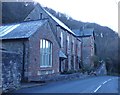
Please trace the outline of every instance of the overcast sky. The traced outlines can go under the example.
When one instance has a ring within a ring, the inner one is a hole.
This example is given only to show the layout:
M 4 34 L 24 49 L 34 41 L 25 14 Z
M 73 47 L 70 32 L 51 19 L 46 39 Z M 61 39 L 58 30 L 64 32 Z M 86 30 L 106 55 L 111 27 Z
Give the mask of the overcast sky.
M 118 30 L 118 4 L 117 4 L 119 0 L 35 0 L 39 2 L 40 2 L 41 5 L 49 7 L 55 10 L 66 14 L 70 16 L 75 19 L 85 22 L 94 22 L 99 24 L 103 26 L 107 26 L 111 28 L 112 29 L 117 32 Z

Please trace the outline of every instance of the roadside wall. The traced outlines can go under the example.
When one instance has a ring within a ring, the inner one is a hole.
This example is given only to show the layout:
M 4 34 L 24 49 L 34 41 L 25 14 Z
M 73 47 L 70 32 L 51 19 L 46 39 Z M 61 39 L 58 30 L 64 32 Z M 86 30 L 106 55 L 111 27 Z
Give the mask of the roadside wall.
M 5 51 L 0 51 L 1 54 L 2 52 L 2 88 L 3 92 L 4 92 L 18 88 L 20 86 L 21 78 L 21 65 L 22 61 L 21 63 L 21 58 L 19 54 L 11 52 Z

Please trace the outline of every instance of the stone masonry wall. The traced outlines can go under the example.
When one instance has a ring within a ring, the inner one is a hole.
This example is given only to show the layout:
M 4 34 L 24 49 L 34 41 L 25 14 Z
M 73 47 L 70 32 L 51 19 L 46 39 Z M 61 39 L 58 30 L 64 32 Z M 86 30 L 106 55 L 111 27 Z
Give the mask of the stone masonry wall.
M 41 28 L 39 28 L 37 32 L 29 38 L 29 59 L 28 72 L 29 70 L 28 77 L 29 79 L 27 80 L 32 81 L 37 81 L 42 80 L 42 76 L 41 75 L 49 76 L 47 75 L 53 76 L 51 75 L 59 73 L 59 52 L 60 48 L 51 29 L 49 25 L 49 23 L 44 24 Z M 52 66 L 50 67 L 41 67 L 40 64 L 41 64 L 40 61 L 40 40 L 43 39 L 44 39 L 52 43 Z
M 1 54 L 2 52 L 2 88 L 3 92 L 9 91 L 17 88 L 20 86 L 21 78 L 21 65 L 22 61 L 21 63 L 21 58 L 19 54 L 11 52 L 5 51 L 0 51 Z
M 82 43 L 83 41 L 82 46 L 82 60 L 84 67 L 88 66 L 86 67 L 92 66 L 93 62 L 92 62 L 91 58 L 94 54 L 94 40 L 92 40 L 92 37 L 86 37 L 82 38 Z

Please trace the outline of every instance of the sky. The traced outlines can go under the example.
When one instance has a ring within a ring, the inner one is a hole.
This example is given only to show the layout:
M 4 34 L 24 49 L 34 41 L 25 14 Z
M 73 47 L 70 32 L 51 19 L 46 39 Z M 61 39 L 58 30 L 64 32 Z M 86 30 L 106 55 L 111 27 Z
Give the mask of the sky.
M 73 18 L 80 21 L 87 22 L 95 23 L 99 24 L 103 26 L 107 26 L 117 32 L 118 32 L 118 3 L 120 0 L 34 0 L 38 2 L 43 6 L 46 6 L 55 10 L 59 12 L 64 13 Z

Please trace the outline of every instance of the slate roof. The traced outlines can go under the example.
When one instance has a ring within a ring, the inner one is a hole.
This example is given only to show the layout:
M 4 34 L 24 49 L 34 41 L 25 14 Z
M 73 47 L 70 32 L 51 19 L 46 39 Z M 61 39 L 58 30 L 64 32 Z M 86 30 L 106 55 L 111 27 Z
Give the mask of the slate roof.
M 78 36 L 82 36 L 80 37 L 85 36 L 92 36 L 94 31 L 94 28 L 87 28 L 89 29 L 85 29 L 81 31 L 78 29 L 71 30 Z
M 59 57 L 62 58 L 66 59 L 67 57 L 60 49 L 59 53 Z
M 67 26 L 61 21 L 50 13 L 46 10 L 43 8 L 44 11 L 54 20 L 57 24 L 71 33 L 76 36 L 76 35 L 72 30 L 67 27 L 69 26 Z
M 39 20 L 37 21 L 32 21 L 26 22 L 15 24 L 11 24 L 0 26 L 0 39 L 17 39 L 28 38 L 37 31 L 37 29 L 47 22 L 47 20 Z

